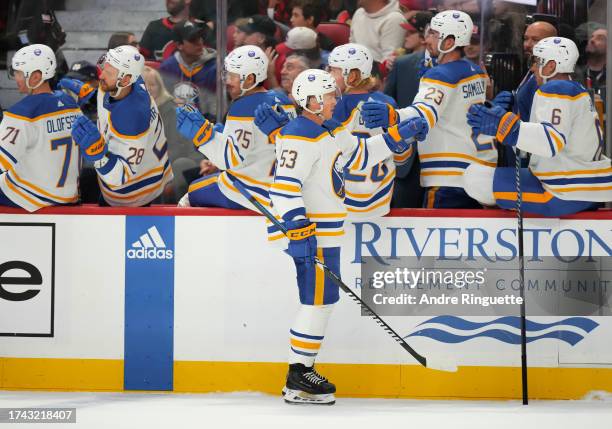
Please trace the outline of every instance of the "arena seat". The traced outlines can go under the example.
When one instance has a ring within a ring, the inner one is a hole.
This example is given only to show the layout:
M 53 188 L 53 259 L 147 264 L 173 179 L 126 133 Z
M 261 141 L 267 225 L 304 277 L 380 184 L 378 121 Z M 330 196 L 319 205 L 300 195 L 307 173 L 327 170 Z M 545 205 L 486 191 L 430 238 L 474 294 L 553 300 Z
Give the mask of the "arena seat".
M 322 23 L 317 26 L 316 31 L 323 34 L 332 40 L 335 45 L 338 46 L 345 44 L 349 42 L 350 30 L 350 26 L 346 24 L 342 23 L 338 23 L 326 22 L 327 23 Z

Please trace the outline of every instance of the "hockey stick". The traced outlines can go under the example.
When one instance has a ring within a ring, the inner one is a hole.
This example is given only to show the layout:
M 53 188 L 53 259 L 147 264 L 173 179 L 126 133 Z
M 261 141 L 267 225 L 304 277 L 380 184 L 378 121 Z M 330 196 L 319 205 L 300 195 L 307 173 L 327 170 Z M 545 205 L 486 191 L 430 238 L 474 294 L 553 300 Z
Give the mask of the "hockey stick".
M 524 269 L 524 252 L 523 229 L 522 198 L 521 177 L 520 178 L 521 168 L 521 161 L 520 150 L 515 147 L 515 177 L 517 196 L 516 202 L 517 220 L 518 253 L 519 263 L 520 296 L 522 299 L 520 306 L 521 351 L 521 371 L 522 393 L 522 401 L 523 405 L 528 405 L 528 388 L 527 365 L 527 347 L 526 324 L 526 317 L 524 283 L 525 272 Z M 516 96 L 516 91 L 513 91 L 513 112 L 516 113 L 516 107 L 517 103 Z
M 315 256 L 315 263 L 321 267 L 328 278 L 353 299 L 370 316 L 396 341 L 416 360 L 423 366 L 427 368 L 451 372 L 457 371 L 457 367 L 453 363 L 443 360 L 438 360 L 430 358 L 426 358 L 417 352 L 409 345 L 356 294 L 332 271 Z M 285 235 L 289 234 L 284 225 L 279 221 L 258 201 L 244 187 L 239 180 L 234 180 L 233 184 L 243 196 L 253 204 L 258 210 L 262 214 L 280 230 Z

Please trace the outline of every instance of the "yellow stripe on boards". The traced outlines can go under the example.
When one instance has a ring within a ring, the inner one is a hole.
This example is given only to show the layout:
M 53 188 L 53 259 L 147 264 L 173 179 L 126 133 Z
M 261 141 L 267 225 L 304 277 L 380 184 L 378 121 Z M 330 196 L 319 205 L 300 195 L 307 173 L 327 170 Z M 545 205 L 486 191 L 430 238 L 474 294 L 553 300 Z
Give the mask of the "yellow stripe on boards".
M 336 384 L 339 396 L 350 397 L 375 397 L 453 399 L 517 399 L 521 398 L 520 367 L 500 367 L 464 366 L 454 373 L 431 370 L 417 365 L 377 364 L 353 364 L 319 363 L 317 369 Z M 0 389 L 9 390 L 119 391 L 123 391 L 123 360 L 26 358 L 0 358 Z M 181 393 L 193 392 L 198 393 L 244 391 L 257 391 L 279 395 L 284 383 L 288 365 L 284 362 L 174 361 L 174 391 Z M 612 392 L 612 368 L 529 368 L 530 392 L 531 399 L 581 399 L 589 392 L 596 390 Z
M 122 391 L 124 383 L 124 360 L 88 359 L 18 358 L 0 358 L 0 389 L 53 390 L 84 391 Z

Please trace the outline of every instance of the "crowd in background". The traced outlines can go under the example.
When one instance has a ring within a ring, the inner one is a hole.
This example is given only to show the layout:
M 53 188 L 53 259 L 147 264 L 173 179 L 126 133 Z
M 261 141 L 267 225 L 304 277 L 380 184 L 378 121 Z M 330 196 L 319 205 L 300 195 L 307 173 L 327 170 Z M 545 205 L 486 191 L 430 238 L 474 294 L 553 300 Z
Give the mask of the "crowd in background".
M 326 68 L 329 52 L 336 46 L 352 41 L 368 47 L 374 58 L 375 87 L 394 98 L 400 108 L 409 105 L 416 94 L 422 69 L 428 60 L 424 39 L 430 21 L 435 12 L 447 9 L 463 10 L 472 16 L 475 26 L 471 45 L 465 48 L 465 56 L 470 60 L 487 66 L 495 91 L 516 87 L 528 67 L 526 59 L 536 40 L 556 34 L 575 40 L 582 52 L 576 77 L 601 100 L 605 100 L 607 30 L 605 26 L 574 16 L 573 21 L 547 13 L 543 9 L 502 1 L 491 1 L 485 15 L 487 25 L 480 29 L 482 1 L 470 0 L 228 0 L 228 50 L 247 44 L 261 47 L 270 60 L 266 87 L 291 95 L 292 82 L 301 71 L 311 68 Z M 108 49 L 123 45 L 135 45 L 147 59 L 144 80 L 162 115 L 175 179 L 160 202 L 175 203 L 185 192 L 191 181 L 215 171 L 216 167 L 206 160 L 176 130 L 175 105 L 187 103 L 195 104 L 209 120 L 217 117 L 216 80 L 217 73 L 215 24 L 216 16 L 216 0 L 164 0 L 168 15 L 148 23 L 140 41 L 135 36 L 141 29 L 112 34 L 108 42 Z M 61 48 L 66 36 L 52 11 L 63 7 L 63 1 L 11 0 L 0 5 L 0 67 L 5 67 L 7 53 L 29 43 L 45 43 L 58 53 L 58 62 L 62 61 Z M 418 163 L 408 177 L 397 180 L 392 207 L 421 207 Z M 60 64 L 58 78 L 66 76 L 97 85 L 97 66 L 84 60 L 71 64 Z M 81 178 L 81 198 L 83 202 L 98 202 L 99 195 L 93 167 L 85 164 Z M 96 117 L 95 98 L 81 110 L 92 119 Z M 499 59 L 505 59 L 505 69 L 496 66 Z M 542 25 L 528 26 L 535 21 Z M 515 82 L 507 82 L 509 75 Z

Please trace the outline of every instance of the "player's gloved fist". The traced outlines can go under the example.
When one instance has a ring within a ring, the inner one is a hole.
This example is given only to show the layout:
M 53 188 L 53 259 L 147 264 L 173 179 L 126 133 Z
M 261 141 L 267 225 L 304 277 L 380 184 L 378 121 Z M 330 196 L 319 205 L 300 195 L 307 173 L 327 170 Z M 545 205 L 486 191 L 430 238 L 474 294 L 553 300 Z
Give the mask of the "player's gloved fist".
M 287 229 L 287 236 L 289 239 L 289 243 L 287 253 L 294 258 L 304 258 L 310 262 L 314 263 L 314 259 L 316 255 L 317 247 L 317 243 L 315 234 L 316 228 L 316 224 L 311 222 L 306 219 L 301 220 L 287 221 L 283 224 Z
M 468 124 L 472 127 L 474 134 L 482 134 L 496 137 L 499 142 L 511 146 L 515 146 L 517 142 L 520 126 L 519 116 L 511 112 L 506 112 L 501 106 L 495 106 L 488 108 L 480 104 L 475 104 L 469 108 L 467 118 Z
M 80 116 L 73 122 L 71 134 L 73 139 L 78 145 L 84 158 L 88 160 L 95 161 L 101 159 L 105 154 L 107 150 L 106 144 L 95 124 L 85 116 Z
M 342 125 L 338 120 L 332 118 L 324 121 L 323 120 L 322 126 L 328 130 L 330 132 L 332 132 L 338 128 Z
M 289 117 L 281 107 L 277 112 L 273 107 L 266 103 L 263 103 L 256 108 L 255 113 L 254 123 L 264 134 L 269 135 L 289 122 Z
M 67 78 L 63 78 L 59 81 L 58 86 L 59 88 L 68 90 L 75 94 L 78 98 L 78 102 L 79 106 L 83 106 L 92 97 L 95 92 L 96 88 L 87 83 L 84 83 L 79 80 L 75 79 Z
M 512 93 L 508 91 L 502 91 L 497 94 L 497 96 L 492 100 L 492 104 L 502 107 L 506 111 L 512 110 L 512 108 L 514 101 L 514 97 Z
M 422 118 L 418 117 L 409 119 L 389 128 L 387 133 L 382 135 L 390 150 L 395 153 L 402 153 L 410 148 L 411 142 L 407 142 L 408 139 L 417 138 L 424 141 L 428 131 L 428 123 Z
M 363 104 L 361 108 L 361 115 L 367 128 L 376 128 L 378 127 L 387 128 L 394 125 L 398 122 L 398 115 L 393 107 L 388 104 L 375 101 L 368 101 Z
M 198 148 L 202 145 L 208 143 L 214 135 L 215 131 L 211 122 L 207 120 L 198 112 L 188 108 L 180 107 L 176 107 L 177 129 L 184 137 L 192 141 L 196 148 Z

